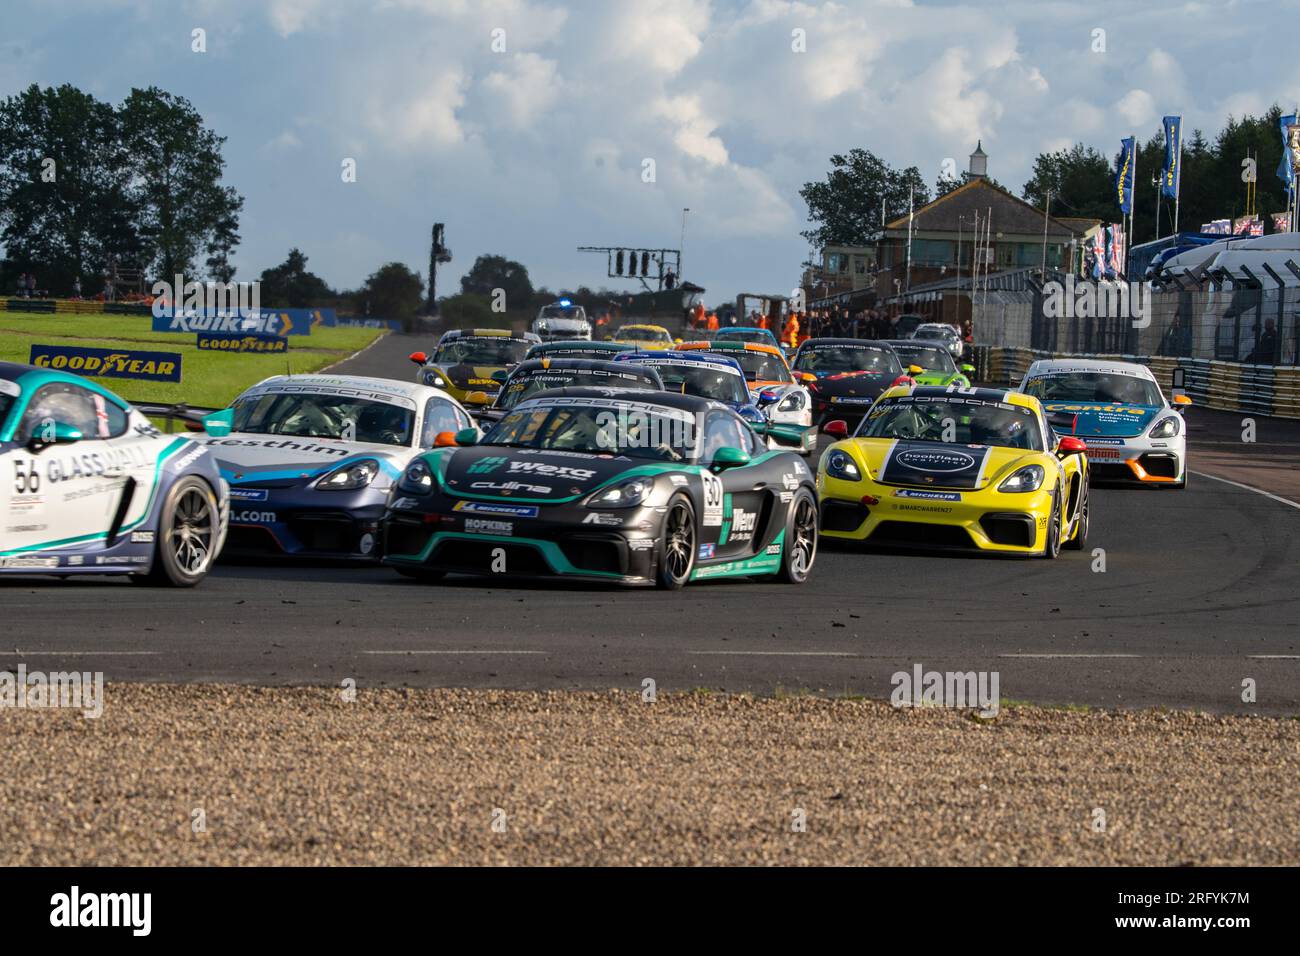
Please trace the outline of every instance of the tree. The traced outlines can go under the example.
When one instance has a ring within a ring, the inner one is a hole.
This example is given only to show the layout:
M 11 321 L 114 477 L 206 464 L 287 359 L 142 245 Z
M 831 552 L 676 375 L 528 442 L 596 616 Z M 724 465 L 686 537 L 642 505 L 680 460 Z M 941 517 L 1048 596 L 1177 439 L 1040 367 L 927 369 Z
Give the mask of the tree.
M 34 84 L 21 93 L 0 101 L 0 238 L 18 272 L 39 266 L 43 269 L 42 284 L 55 290 L 69 288 L 74 277 L 89 279 L 105 272 L 110 254 L 128 259 L 138 251 L 138 236 L 121 171 L 127 162 L 114 107 L 68 85 L 43 89 Z
M 533 287 L 526 268 L 522 264 L 499 255 L 481 255 L 461 281 L 462 292 L 492 297 L 498 289 L 504 290 L 507 308 L 527 306 L 533 295 Z
M 439 316 L 447 327 L 473 328 L 478 327 L 503 327 L 507 324 L 505 313 L 494 313 L 488 296 L 475 293 L 463 293 L 459 295 L 446 297 L 439 301 Z
M 244 200 L 232 189 L 219 185 L 225 164 L 220 151 L 225 139 L 206 127 L 194 107 L 185 99 L 151 86 L 146 90 L 133 89 L 118 111 L 123 142 L 127 152 L 131 196 L 136 209 L 136 219 L 145 249 L 146 267 L 164 277 L 190 272 L 201 250 L 209 253 L 220 268 L 238 239 L 237 228 L 232 228 Z
M 367 314 L 388 318 L 411 319 L 423 304 L 423 281 L 420 275 L 412 272 L 402 263 L 390 262 L 369 276 L 362 288 L 356 295 Z
M 916 166 L 901 170 L 894 170 L 868 150 L 856 147 L 846 155 L 837 154 L 830 157 L 831 169 L 824 182 L 806 182 L 799 192 L 809 209 L 808 221 L 817 227 L 800 233 L 818 248 L 830 245 L 864 246 L 873 243 L 881 234 L 880 221 L 883 199 L 886 222 L 907 213 L 910 193 L 913 205 L 918 207 L 929 201 L 929 192 Z
M 292 248 L 285 262 L 276 267 L 263 271 L 260 278 L 260 296 L 265 305 L 302 308 L 311 306 L 327 299 L 333 298 L 335 294 L 323 280 L 306 269 L 307 258 L 298 248 Z
M 941 175 L 936 179 L 935 198 L 939 198 L 972 181 L 975 177 L 968 171 L 963 171 L 958 178 L 949 178 Z M 984 181 L 1004 191 L 1009 191 L 992 177 L 984 176 Z
M 1039 208 L 1044 208 L 1047 191 L 1051 191 L 1051 209 L 1055 215 L 1094 218 L 1117 223 L 1119 216 L 1114 190 L 1114 166 L 1099 151 L 1077 142 L 1071 149 L 1041 154 L 1035 160 L 1031 177 L 1022 189 L 1022 198 Z

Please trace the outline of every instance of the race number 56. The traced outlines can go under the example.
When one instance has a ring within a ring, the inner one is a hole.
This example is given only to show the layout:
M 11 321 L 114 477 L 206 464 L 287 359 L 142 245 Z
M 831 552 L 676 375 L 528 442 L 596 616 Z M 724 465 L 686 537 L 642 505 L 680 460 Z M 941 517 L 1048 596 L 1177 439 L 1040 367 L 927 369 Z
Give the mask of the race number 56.
M 37 460 L 30 461 L 30 471 L 27 463 L 20 459 L 15 459 L 15 485 L 16 493 L 21 494 L 35 493 L 39 490 L 40 480 Z

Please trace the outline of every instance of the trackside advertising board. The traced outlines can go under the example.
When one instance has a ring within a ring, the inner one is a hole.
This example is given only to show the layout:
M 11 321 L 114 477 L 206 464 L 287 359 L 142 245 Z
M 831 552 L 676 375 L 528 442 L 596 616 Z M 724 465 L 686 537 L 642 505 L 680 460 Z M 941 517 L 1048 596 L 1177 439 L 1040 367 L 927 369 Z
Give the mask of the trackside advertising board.
M 90 377 L 119 378 L 166 382 L 181 382 L 182 355 L 177 353 L 129 350 L 131 351 L 72 346 L 34 345 L 30 349 L 29 363 L 38 367 L 76 373 Z
M 242 335 L 219 333 L 206 333 L 200 332 L 197 336 L 196 346 L 199 350 L 238 353 L 254 352 L 261 353 L 276 353 L 287 352 L 289 340 L 285 337 L 253 335 Z
M 334 310 L 293 308 L 249 311 L 245 312 L 237 311 L 172 310 L 165 307 L 155 307 L 152 319 L 152 330 L 156 332 L 191 333 L 206 333 L 236 335 L 248 334 L 277 337 L 296 335 L 309 335 L 315 326 L 329 326 L 336 320 Z

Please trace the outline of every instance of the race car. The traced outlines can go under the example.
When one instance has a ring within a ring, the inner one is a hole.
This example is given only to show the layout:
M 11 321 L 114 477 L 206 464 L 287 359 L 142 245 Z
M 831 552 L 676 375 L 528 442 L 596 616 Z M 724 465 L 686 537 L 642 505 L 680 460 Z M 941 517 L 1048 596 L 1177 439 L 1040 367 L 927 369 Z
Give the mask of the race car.
M 615 364 L 630 364 L 650 370 L 659 376 L 664 390 L 718 401 L 731 408 L 752 425 L 762 425 L 766 419 L 753 402 L 741 367 L 735 360 L 697 351 L 691 352 L 664 350 L 660 351 L 635 351 L 622 353 L 616 357 Z
M 74 374 L 0 361 L 0 574 L 127 574 L 133 582 L 181 587 L 193 587 L 205 577 L 223 546 L 228 518 L 227 488 L 208 450 L 188 437 L 162 434 L 145 415 L 102 386 Z
M 1062 547 L 1083 549 L 1089 530 L 1089 475 L 1085 444 L 1077 438 L 1054 435 L 1036 398 L 1018 393 L 989 389 L 903 385 L 888 389 L 873 405 L 853 436 L 832 444 L 822 456 L 817 477 L 824 536 L 894 547 L 964 550 L 1055 558 Z M 828 434 L 847 436 L 846 424 L 837 420 L 827 425 Z
M 592 336 L 592 327 L 583 307 L 566 298 L 562 299 L 542 307 L 533 323 L 531 331 L 544 341 L 561 339 L 566 340 L 590 340 Z
M 915 342 L 935 345 L 946 349 L 955 361 L 961 361 L 964 349 L 964 345 L 959 332 L 955 327 L 946 323 L 922 323 L 910 334 L 909 339 Z
M 814 376 L 792 373 L 780 348 L 762 343 L 718 340 L 682 344 L 679 349 L 687 353 L 712 354 L 735 360 L 743 370 L 754 402 L 768 423 L 766 430 L 768 447 L 772 449 L 794 449 L 806 454 L 814 451 L 817 444 L 817 430 L 813 427 L 812 398 L 804 383 L 813 381 Z
M 607 361 L 569 358 L 542 358 L 525 361 L 514 369 L 491 407 L 478 412 L 477 417 L 481 427 L 497 422 L 522 400 L 547 389 L 579 386 L 646 389 L 656 391 L 663 390 L 664 384 L 655 369 Z M 664 355 L 657 353 L 613 353 Z
M 917 385 L 928 385 L 968 387 L 972 384 L 969 376 L 974 375 L 974 366 L 968 364 L 956 365 L 950 351 L 940 343 L 927 343 L 915 340 L 881 340 L 881 344 L 890 346 L 898 356 L 903 367 L 908 370 L 908 375 Z
M 531 346 L 525 355 L 525 359 L 549 358 L 580 358 L 602 360 L 612 360 L 618 352 L 637 350 L 635 345 L 605 341 L 568 340 L 547 341 Z
M 1020 384 L 1020 390 L 1041 400 L 1051 425 L 1058 434 L 1080 437 L 1087 442 L 1093 477 L 1100 482 L 1129 483 L 1179 489 L 1187 487 L 1186 424 L 1181 413 L 1193 402 L 1185 395 L 1174 396 L 1172 403 L 1165 398 L 1152 372 L 1144 365 L 1106 360 L 1060 359 L 1034 361 Z
M 384 520 L 385 562 L 408 577 L 435 581 L 448 572 L 509 577 L 565 577 L 581 581 L 679 588 L 691 581 L 727 577 L 768 577 L 792 583 L 805 582 L 815 562 L 818 540 L 816 499 L 812 473 L 797 454 L 767 451 L 744 420 L 720 402 L 667 392 L 574 388 L 545 392 L 518 405 L 477 444 L 472 434 L 457 437 L 462 447 L 437 449 L 412 461 L 392 495 Z
M 667 329 L 661 326 L 648 324 L 629 324 L 619 328 L 612 337 L 613 342 L 630 345 L 640 350 L 647 350 L 670 349 L 674 347 L 675 341 Z
M 237 397 L 230 408 L 204 418 L 212 436 L 205 441 L 230 486 L 231 524 L 227 554 L 242 556 L 289 556 L 297 558 L 373 561 L 378 558 L 378 526 L 391 486 L 414 456 L 474 426 L 467 410 L 444 390 L 387 379 L 322 374 L 278 376 L 262 381 Z
M 424 352 L 413 352 L 408 358 L 421 368 L 416 377 L 418 383 L 444 390 L 452 397 L 468 406 L 486 406 L 491 404 L 505 379 L 509 370 L 523 360 L 529 348 L 541 341 L 533 332 L 517 335 L 501 329 L 448 330 L 441 337 L 431 357 Z
M 757 327 L 729 327 L 718 330 L 713 338 L 713 342 L 733 341 L 757 343 L 770 345 L 779 348 L 780 344 L 771 330 Z
M 850 429 L 856 426 L 873 402 L 888 388 L 911 382 L 908 372 L 891 346 L 877 341 L 843 338 L 811 338 L 800 344 L 791 364 L 795 372 L 813 376 L 814 380 L 809 386 L 812 402 L 812 420 L 820 429 L 833 420 L 845 421 Z

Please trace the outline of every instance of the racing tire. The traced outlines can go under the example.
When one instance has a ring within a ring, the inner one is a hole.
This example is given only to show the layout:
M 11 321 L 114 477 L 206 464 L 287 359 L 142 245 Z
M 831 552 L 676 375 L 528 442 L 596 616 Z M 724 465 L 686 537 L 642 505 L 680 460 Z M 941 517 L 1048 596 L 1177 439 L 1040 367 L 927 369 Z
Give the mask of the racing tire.
M 1083 499 L 1075 535 L 1069 541 L 1064 543 L 1063 547 L 1070 550 L 1080 551 L 1084 549 L 1086 545 L 1090 526 L 1090 489 L 1086 483 L 1083 492 Z
M 180 478 L 168 491 L 161 506 L 156 532 L 152 565 L 146 574 L 130 576 L 133 583 L 167 587 L 193 587 L 203 580 L 215 561 L 218 541 L 220 516 L 218 500 L 211 487 L 201 478 L 191 475 Z
M 1059 555 L 1061 548 L 1062 527 L 1061 514 L 1061 505 L 1059 491 L 1053 492 L 1052 505 L 1052 511 L 1048 526 L 1043 557 L 1050 559 L 1056 559 Z
M 696 540 L 697 536 L 695 513 L 689 499 L 683 495 L 677 495 L 669 501 L 663 521 L 659 545 L 659 558 L 656 573 L 656 586 L 665 590 L 678 590 L 690 580 L 697 554 Z
M 786 545 L 783 549 L 780 567 L 776 575 L 778 581 L 790 584 L 803 584 L 808 578 L 816 558 L 818 543 L 818 529 L 819 517 L 817 505 L 813 495 L 804 487 L 798 491 L 791 505 L 786 531 Z
M 441 570 L 428 568 L 393 566 L 399 575 L 421 583 L 432 583 L 440 581 L 445 577 L 446 572 Z

